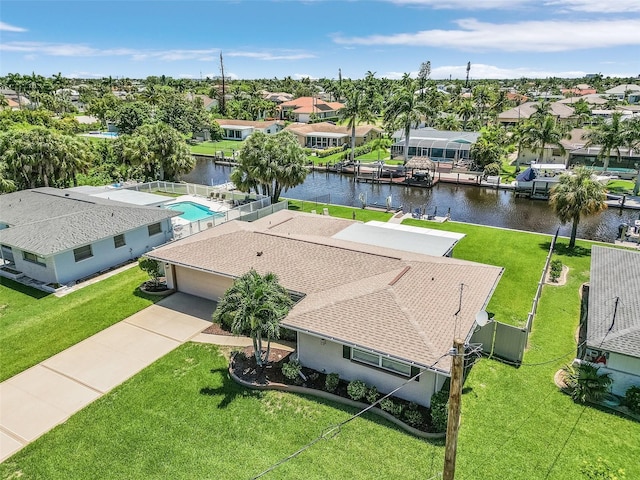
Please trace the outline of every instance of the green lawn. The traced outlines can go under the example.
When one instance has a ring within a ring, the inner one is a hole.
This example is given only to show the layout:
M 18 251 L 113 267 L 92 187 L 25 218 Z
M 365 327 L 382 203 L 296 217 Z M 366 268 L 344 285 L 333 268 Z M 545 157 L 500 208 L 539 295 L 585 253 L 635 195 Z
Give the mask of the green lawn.
M 610 193 L 622 195 L 623 194 L 632 195 L 635 182 L 628 180 L 621 180 L 617 180 L 609 181 L 606 186 L 606 188 Z
M 251 478 L 316 437 L 326 428 L 348 417 L 352 410 L 323 401 L 277 392 L 256 393 L 241 388 L 228 380 L 225 361 L 211 345 L 187 344 L 160 360 L 0 465 L 1 478 L 55 479 L 60 478 Z M 575 404 L 553 384 L 553 374 L 575 355 L 575 336 L 579 313 L 579 286 L 589 278 L 591 242 L 578 241 L 575 251 L 566 251 L 566 239 L 559 240 L 558 256 L 570 269 L 566 286 L 545 286 L 523 366 L 516 368 L 485 358 L 475 365 L 465 383 L 457 458 L 456 480 L 532 480 L 587 480 L 579 471 L 583 462 L 603 458 L 616 468 L 625 468 L 627 480 L 640 478 L 640 423 L 594 408 Z M 364 416 L 344 426 L 336 437 L 319 443 L 263 478 L 356 478 L 428 479 L 441 471 L 444 452 L 441 442 L 427 442 L 403 433 L 375 416 Z M 453 223 L 420 222 L 423 226 L 467 233 L 454 252 L 458 258 L 507 266 L 505 275 L 489 307 L 502 322 L 511 316 L 518 321 L 527 313 L 548 247 L 549 236 Z M 351 219 L 351 209 L 339 207 L 331 213 Z
M 231 156 L 235 152 L 239 151 L 243 145 L 244 141 L 223 140 L 216 142 L 203 142 L 196 145 L 192 145 L 190 148 L 192 154 L 206 154 L 213 155 L 220 151 L 224 152 L 225 156 Z
M 7 379 L 146 307 L 155 302 L 158 297 L 147 297 L 136 288 L 149 277 L 136 266 L 125 271 L 60 298 L 26 286 L 0 276 L 0 350 L 1 354 L 0 369 L 0 381 Z
M 350 207 L 306 201 L 288 199 L 289 210 L 295 210 L 310 213 L 313 209 L 319 214 L 323 214 L 323 209 L 327 208 L 330 216 L 349 219 L 352 219 L 355 212 L 355 219 L 361 221 L 366 222 L 372 220 L 386 222 L 394 214 L 376 210 L 362 209 L 355 209 Z

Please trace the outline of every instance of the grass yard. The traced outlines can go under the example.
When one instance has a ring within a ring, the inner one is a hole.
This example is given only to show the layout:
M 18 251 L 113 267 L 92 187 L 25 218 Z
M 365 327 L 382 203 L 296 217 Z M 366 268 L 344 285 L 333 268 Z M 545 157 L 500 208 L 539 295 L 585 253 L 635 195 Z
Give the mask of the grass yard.
M 279 392 L 253 392 L 240 387 L 227 377 L 227 361 L 214 346 L 190 343 L 178 348 L 104 397 L 98 400 L 0 465 L 0 477 L 50 480 L 75 478 L 130 479 L 244 479 L 253 477 L 319 435 L 329 426 L 346 419 L 354 410 L 327 402 Z M 397 479 L 425 479 L 441 470 L 442 441 L 431 443 L 413 438 L 380 419 L 366 415 L 348 423 L 336 437 L 319 442 L 306 452 L 264 477 L 270 479 L 382 478 Z
M 376 210 L 362 209 L 357 209 L 337 205 L 318 203 L 314 202 L 288 199 L 289 209 L 310 213 L 313 209 L 319 214 L 323 214 L 323 209 L 327 208 L 330 216 L 348 219 L 352 219 L 355 211 L 355 219 L 361 221 L 366 222 L 372 220 L 386 222 L 394 214 Z
M 235 152 L 239 151 L 243 145 L 245 141 L 222 140 L 217 142 L 204 142 L 190 146 L 191 153 L 196 154 L 206 154 L 213 155 L 220 151 L 224 152 L 225 156 L 231 156 Z
M 635 181 L 616 179 L 618 180 L 612 180 L 607 183 L 606 188 L 610 193 L 620 195 L 624 194 L 628 195 L 632 195 Z
M 0 365 L 0 382 L 7 379 L 148 306 L 157 301 L 158 297 L 147 297 L 136 289 L 149 276 L 136 266 L 123 272 L 78 290 L 61 298 L 23 285 L 0 276 L 0 351 L 2 355 Z

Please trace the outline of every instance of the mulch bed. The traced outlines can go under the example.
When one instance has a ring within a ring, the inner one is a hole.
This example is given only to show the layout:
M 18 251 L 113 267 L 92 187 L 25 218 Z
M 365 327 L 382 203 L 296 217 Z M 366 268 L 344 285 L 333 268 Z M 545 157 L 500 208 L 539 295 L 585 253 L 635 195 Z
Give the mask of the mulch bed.
M 229 331 L 222 328 L 219 324 L 213 323 L 208 327 L 201 333 L 216 335 L 233 336 L 233 334 Z

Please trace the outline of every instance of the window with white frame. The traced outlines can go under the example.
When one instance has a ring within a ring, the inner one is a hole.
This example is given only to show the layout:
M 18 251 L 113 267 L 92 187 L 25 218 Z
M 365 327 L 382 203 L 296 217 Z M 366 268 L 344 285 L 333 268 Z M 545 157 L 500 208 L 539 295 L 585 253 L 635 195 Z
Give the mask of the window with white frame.
M 406 377 L 412 377 L 419 373 L 419 368 L 403 362 L 391 359 L 391 358 L 356 348 L 345 346 L 343 346 L 343 357 L 350 359 L 355 362 L 361 363 Z M 419 377 L 415 379 L 419 382 Z

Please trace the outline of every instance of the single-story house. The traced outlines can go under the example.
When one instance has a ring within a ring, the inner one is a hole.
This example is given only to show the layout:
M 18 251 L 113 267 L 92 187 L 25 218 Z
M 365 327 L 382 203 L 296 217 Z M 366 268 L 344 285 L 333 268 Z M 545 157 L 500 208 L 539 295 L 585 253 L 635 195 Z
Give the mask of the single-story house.
M 537 102 L 527 102 L 500 113 L 497 118 L 499 123 L 506 126 L 515 126 L 520 122 L 529 119 L 536 111 L 535 107 L 540 104 Z M 568 121 L 574 114 L 574 109 L 568 105 L 559 101 L 550 104 L 551 110 L 550 114 L 562 122 Z
M 223 139 L 230 140 L 245 140 L 249 136 L 256 131 L 260 131 L 267 134 L 274 134 L 280 132 L 284 127 L 284 122 L 275 120 L 269 121 L 251 121 L 228 119 L 219 119 L 218 122 L 223 132 Z
M 448 355 L 454 336 L 469 339 L 474 331 L 476 313 L 485 308 L 502 274 L 502 268 L 412 251 L 402 250 L 403 242 L 394 243 L 395 248 L 360 241 L 369 232 L 355 231 L 343 239 L 341 233 L 360 222 L 283 210 L 251 223 L 232 221 L 154 250 L 146 255 L 163 263 L 169 286 L 183 292 L 218 301 L 237 278 L 253 268 L 260 273 L 275 272 L 281 284 L 298 300 L 281 325 L 297 333 L 297 356 L 303 365 L 326 373 L 337 372 L 345 380 L 359 379 L 387 393 L 421 371 L 422 375 L 397 392 L 400 397 L 429 407 L 432 393 L 440 390 L 450 374 L 451 360 Z M 396 229 L 395 234 L 400 238 L 404 231 Z
M 278 105 L 278 115 L 280 120 L 289 120 L 302 123 L 308 123 L 314 119 L 322 119 L 338 117 L 340 111 L 345 105 L 339 102 L 326 102 L 316 97 L 301 97 L 290 101 L 283 102 Z
M 578 359 L 601 366 L 601 373 L 609 372 L 613 379 L 612 392 L 622 396 L 631 385 L 640 385 L 640 252 L 597 246 L 593 246 L 591 254 L 591 266 L 586 320 L 582 318 L 581 331 L 578 353 Z
M 321 122 L 312 124 L 300 123 L 293 123 L 283 129 L 296 135 L 301 146 L 308 148 L 321 149 L 350 145 L 352 129 L 345 126 L 337 125 L 327 122 Z M 373 140 L 382 137 L 383 130 L 373 125 L 360 125 L 356 127 L 356 147 Z
M 74 192 L 52 188 L 39 188 L 0 195 L 0 239 L 2 263 L 30 278 L 46 284 L 68 284 L 136 258 L 172 238 L 171 218 L 181 212 L 154 207 L 138 206 Z
M 605 105 L 608 101 L 604 95 L 594 93 L 575 97 L 569 97 L 558 101 L 557 103 L 568 105 L 570 106 L 575 103 L 581 100 L 585 102 L 590 105 Z
M 427 128 L 411 129 L 409 139 L 409 157 L 417 156 L 424 157 L 428 157 L 435 161 L 449 161 L 466 160 L 470 158 L 470 149 L 480 136 L 480 132 L 443 131 L 428 127 Z M 404 130 L 398 130 L 392 135 L 393 143 L 391 147 L 391 157 L 404 157 L 405 139 Z
M 640 103 L 640 86 L 635 84 L 623 84 L 612 88 L 605 91 L 605 94 L 613 98 L 617 99 L 621 101 L 626 101 L 631 104 Z
M 103 198 L 138 206 L 157 207 L 161 207 L 176 200 L 174 198 L 127 188 L 122 188 L 116 185 L 108 185 L 106 186 L 83 186 L 73 187 L 65 189 L 66 192 L 72 192 L 84 194 L 94 197 Z
M 290 101 L 294 99 L 294 95 L 289 93 L 283 92 L 274 92 L 262 91 L 263 99 L 277 104 L 278 105 L 284 102 Z

